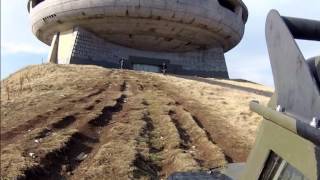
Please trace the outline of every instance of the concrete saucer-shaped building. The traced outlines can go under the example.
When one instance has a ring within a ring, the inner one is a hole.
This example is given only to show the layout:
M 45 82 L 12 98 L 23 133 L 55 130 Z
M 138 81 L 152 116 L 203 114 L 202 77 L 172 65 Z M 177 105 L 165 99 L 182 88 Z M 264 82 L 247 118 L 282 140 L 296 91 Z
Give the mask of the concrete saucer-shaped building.
M 224 57 L 224 53 L 236 46 L 243 37 L 245 24 L 248 16 L 248 10 L 241 0 L 29 0 L 28 9 L 30 13 L 33 32 L 39 40 L 51 46 L 49 61 L 61 64 L 94 64 L 114 68 L 120 68 L 120 58 L 124 68 L 159 72 L 165 62 L 167 69 L 167 73 L 228 78 L 228 73 Z

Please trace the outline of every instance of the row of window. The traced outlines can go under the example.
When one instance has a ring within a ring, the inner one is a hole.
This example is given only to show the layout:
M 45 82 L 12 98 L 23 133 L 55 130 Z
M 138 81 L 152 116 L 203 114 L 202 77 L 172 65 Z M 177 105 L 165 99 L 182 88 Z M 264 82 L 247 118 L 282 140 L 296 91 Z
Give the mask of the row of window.
M 46 0 L 31 0 L 32 6 L 32 8 L 36 7 L 38 4 Z

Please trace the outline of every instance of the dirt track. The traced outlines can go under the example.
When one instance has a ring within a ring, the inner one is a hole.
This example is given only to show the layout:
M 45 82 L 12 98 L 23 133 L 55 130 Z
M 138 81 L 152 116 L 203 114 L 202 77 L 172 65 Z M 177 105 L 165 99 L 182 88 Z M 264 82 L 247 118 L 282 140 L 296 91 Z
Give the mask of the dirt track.
M 245 161 L 254 140 L 254 135 L 261 118 L 252 113 L 244 106 L 245 110 L 231 109 L 229 111 L 219 110 L 221 103 L 224 108 L 230 108 L 233 102 L 225 99 L 208 100 L 220 105 L 209 105 L 199 97 L 188 94 L 198 90 L 185 88 L 183 83 L 174 82 L 180 78 L 166 77 L 144 73 L 135 73 L 130 71 L 108 70 L 91 66 L 80 68 L 76 66 L 67 66 L 47 65 L 43 67 L 33 67 L 18 73 L 1 83 L 5 86 L 10 86 L 7 92 L 2 87 L 1 98 L 5 100 L 1 104 L 1 175 L 2 179 L 17 177 L 25 179 L 55 179 L 64 177 L 68 179 L 158 179 L 165 178 L 172 173 L 178 171 L 206 170 L 222 166 L 227 163 Z M 234 94 L 244 94 L 246 101 L 256 99 L 266 102 L 268 97 L 258 95 L 247 92 L 241 92 L 237 90 Z M 239 127 L 232 122 L 249 123 L 250 127 Z M 218 91 L 228 91 L 220 87 L 214 87 Z M 21 77 L 26 81 L 21 85 Z M 203 99 L 212 97 L 204 95 Z M 49 71 L 51 75 L 44 77 Z M 229 121 L 230 117 L 237 121 Z M 239 117 L 234 116 L 239 112 Z

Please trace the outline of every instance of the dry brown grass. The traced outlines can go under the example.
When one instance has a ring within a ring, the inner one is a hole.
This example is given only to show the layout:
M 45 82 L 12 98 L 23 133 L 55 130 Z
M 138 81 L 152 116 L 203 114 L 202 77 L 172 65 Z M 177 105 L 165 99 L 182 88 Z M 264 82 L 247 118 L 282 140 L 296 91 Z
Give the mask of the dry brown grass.
M 150 113 L 150 117 L 154 126 L 153 145 L 158 148 L 164 150 L 159 154 L 162 160 L 160 166 L 165 167 L 162 171 L 162 176 L 166 177 L 174 172 L 181 171 L 192 171 L 199 170 L 200 168 L 196 161 L 195 161 L 190 153 L 185 153 L 180 147 L 182 143 L 180 138 L 179 133 L 175 125 L 169 115 L 169 113 L 172 108 L 171 104 L 175 104 L 173 100 L 166 97 L 153 91 L 145 94 L 145 99 L 149 105 L 148 109 Z
M 78 173 L 83 174 L 82 178 L 87 179 L 130 179 L 134 178 L 134 172 L 135 168 L 132 163 L 135 159 L 138 153 L 136 148 L 137 144 L 137 140 L 146 124 L 143 120 L 143 114 L 145 113 L 142 105 L 141 104 L 141 97 L 137 97 L 127 102 L 124 108 L 132 107 L 133 103 L 135 106 L 135 110 L 130 111 L 125 115 L 127 116 L 117 115 L 122 117 L 121 121 L 115 123 L 112 127 L 101 135 L 105 138 L 102 140 L 106 143 L 101 145 L 92 159 L 92 160 L 83 163 L 84 165 L 78 169 Z
M 249 153 L 255 138 L 256 131 L 261 119 L 249 110 L 248 105 L 251 100 L 258 100 L 263 103 L 267 102 L 269 98 L 255 93 L 218 85 L 214 85 L 180 78 L 150 73 L 121 70 L 110 70 L 94 66 L 60 65 L 44 65 L 28 67 L 12 75 L 1 82 L 1 136 L 1 143 L 2 147 L 1 154 L 1 177 L 9 179 L 24 175 L 36 166 L 40 172 L 44 166 L 50 171 L 50 159 L 46 156 L 53 152 L 60 160 L 54 164 L 64 170 L 52 169 L 52 174 L 41 178 L 54 178 L 55 173 L 70 179 L 86 178 L 95 179 L 111 178 L 126 179 L 153 179 L 165 178 L 173 172 L 178 171 L 186 171 L 205 170 L 216 167 L 223 166 L 228 160 L 244 161 Z M 69 164 L 63 159 L 71 159 L 75 157 L 71 153 L 78 153 L 77 147 L 83 147 L 88 157 L 78 164 L 74 164 L 67 171 Z M 235 85 L 267 91 L 268 89 L 247 83 L 236 82 Z M 81 134 L 85 139 L 78 139 L 70 144 L 66 143 L 76 134 Z M 47 127 L 52 133 L 40 138 L 39 136 Z M 29 174 L 29 178 L 40 178 L 39 174 Z M 59 151 L 67 146 L 68 153 L 63 153 Z M 91 121 L 100 121 L 101 125 L 93 125 Z M 30 152 L 35 153 L 35 158 L 28 156 Z M 218 80 L 224 83 L 234 83 L 224 80 Z M 125 102 L 119 101 L 124 94 Z M 41 140 L 40 144 L 34 141 Z
M 35 149 L 35 155 L 40 154 L 47 154 L 58 150 L 61 149 L 66 146 L 66 143 L 68 143 L 74 134 L 75 134 L 79 131 L 76 129 L 64 129 L 60 131 L 52 133 L 53 134 L 48 137 L 47 137 L 37 140 L 40 140 L 39 146 L 37 148 L 33 148 L 29 150 Z M 38 139 L 32 139 L 33 141 Z
M 211 141 L 213 141 L 208 135 L 205 129 L 201 128 L 197 123 L 190 113 L 185 111 L 182 107 L 176 107 L 175 110 L 177 116 L 178 116 L 177 120 L 180 126 L 188 133 L 190 140 L 191 152 L 195 157 L 196 159 L 200 160 L 200 162 L 203 168 L 209 169 L 226 165 L 226 161 L 225 156 L 221 148 L 215 144 L 216 143 Z
M 22 155 L 22 152 L 23 148 L 21 143 L 20 145 L 18 141 L 16 144 L 11 144 L 1 149 L 1 179 L 14 179 L 17 177 L 23 177 L 24 173 L 24 172 L 28 167 L 32 167 L 37 163 L 32 162 Z
M 190 99 L 195 100 L 201 104 L 207 107 L 212 113 L 216 114 L 220 114 L 219 117 L 226 121 L 231 126 L 237 129 L 246 134 L 250 141 L 254 141 L 254 134 L 256 133 L 257 127 L 262 119 L 261 117 L 250 111 L 249 107 L 249 103 L 253 100 L 257 100 L 266 105 L 270 97 L 263 96 L 252 93 L 226 87 L 223 87 L 195 81 L 172 77 L 167 76 L 165 77 L 160 77 L 170 85 L 178 87 L 179 94 Z M 259 89 L 260 85 L 253 84 L 252 86 Z M 270 89 L 268 88 L 262 87 L 262 89 Z M 249 84 L 247 83 L 239 83 L 242 84 Z M 174 84 L 170 83 L 174 82 Z
M 39 165 L 39 160 L 45 155 L 52 152 L 58 151 L 67 145 L 66 144 L 77 131 L 76 129 L 65 129 L 58 133 L 53 133 L 52 136 L 47 137 L 41 139 L 41 142 L 37 143 L 36 144 L 35 140 L 40 140 L 35 138 L 43 129 L 35 129 L 27 136 L 27 140 L 21 139 L 13 144 L 10 144 L 1 150 L 1 177 L 5 179 L 13 179 L 17 177 L 24 177 L 24 173 L 28 168 L 35 167 Z
M 31 119 L 37 115 L 49 110 L 53 110 L 60 106 L 62 102 L 66 103 L 67 98 L 76 98 L 84 93 L 92 91 L 99 87 L 103 87 L 106 83 L 104 77 L 107 76 L 110 71 L 105 69 L 93 66 L 87 66 L 87 69 L 81 66 L 69 65 L 71 66 L 63 65 L 58 65 L 49 64 L 43 65 L 31 66 L 23 69 L 3 80 L 0 84 L 6 87 L 1 89 L 1 131 L 3 132 L 18 125 L 26 120 Z M 25 79 L 21 89 L 20 87 L 21 77 Z M 83 74 L 84 68 L 87 73 L 80 77 L 79 74 Z M 5 90 L 5 89 L 9 89 L 9 93 Z M 95 82 L 91 80 L 95 78 Z M 10 98 L 8 99 L 8 93 Z
M 262 118 L 256 114 L 249 110 L 249 104 L 251 100 L 258 100 L 263 104 L 267 104 L 269 97 L 264 96 L 232 88 L 209 84 L 206 83 L 169 76 L 163 76 L 155 74 L 153 76 L 163 82 L 163 88 L 170 92 L 175 99 L 186 102 L 189 106 L 188 110 L 199 116 L 200 115 L 205 123 L 205 127 L 212 136 L 213 139 L 218 138 L 217 141 L 223 141 L 220 139 L 226 136 L 237 142 L 227 142 L 223 143 L 228 147 L 224 147 L 225 151 L 230 151 L 230 154 L 238 154 L 240 157 L 233 158 L 237 161 L 245 161 L 250 151 L 255 139 L 255 135 L 259 124 L 261 122 Z

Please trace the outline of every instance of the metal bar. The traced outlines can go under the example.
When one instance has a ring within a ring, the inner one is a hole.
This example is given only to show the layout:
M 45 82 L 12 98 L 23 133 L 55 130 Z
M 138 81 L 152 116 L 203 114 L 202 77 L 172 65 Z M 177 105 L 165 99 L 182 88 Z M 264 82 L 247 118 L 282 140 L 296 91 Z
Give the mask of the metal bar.
M 250 109 L 255 112 L 262 116 L 267 120 L 272 122 L 296 134 L 306 139 L 307 139 L 317 145 L 320 145 L 320 130 L 312 127 L 308 124 L 304 122 L 288 116 L 280 112 L 275 111 L 270 108 L 265 107 L 254 101 L 253 100 L 250 104 Z
M 295 39 L 309 40 L 320 41 L 320 21 L 305 19 L 288 17 L 282 16 L 283 19 Z
M 258 103 L 254 101 L 253 101 L 251 102 L 250 103 L 250 109 L 255 112 L 262 116 L 267 120 L 271 121 L 295 133 L 296 133 L 296 123 L 295 119 L 292 118 L 283 114 L 283 113 L 278 112 L 266 107 L 261 105 Z

